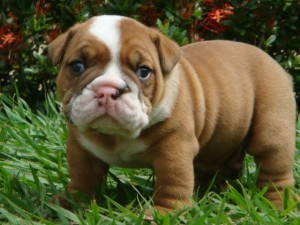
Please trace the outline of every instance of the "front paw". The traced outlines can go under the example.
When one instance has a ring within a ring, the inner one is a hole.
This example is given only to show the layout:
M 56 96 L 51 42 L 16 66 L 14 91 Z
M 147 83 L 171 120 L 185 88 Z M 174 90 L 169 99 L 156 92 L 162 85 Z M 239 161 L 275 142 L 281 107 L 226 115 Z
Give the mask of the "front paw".
M 169 209 L 159 206 L 153 206 L 153 207 L 146 209 L 146 210 L 143 217 L 144 221 L 151 222 L 151 224 L 156 224 L 155 222 L 155 218 L 158 216 L 165 216 L 167 214 L 174 214 L 174 209 Z
M 188 207 L 187 206 L 183 208 L 172 208 L 172 209 L 154 205 L 155 206 L 150 206 L 150 207 L 146 209 L 143 217 L 144 221 L 149 222 L 151 225 L 162 224 L 163 221 L 165 221 L 165 217 L 167 216 L 170 218 L 176 218 L 181 215 L 184 215 L 187 211 Z
M 58 194 L 53 196 L 50 201 L 52 203 L 57 204 L 62 207 L 66 209 L 71 209 L 74 207 L 78 206 L 78 204 L 87 204 L 91 202 L 92 200 L 93 199 L 89 196 L 81 192 L 72 190 L 71 192 L 70 190 L 62 194 Z
M 56 204 L 66 209 L 70 209 L 71 207 L 71 206 L 70 202 L 66 199 L 67 198 L 62 196 L 58 194 L 56 195 L 55 195 L 51 198 L 50 202 L 54 204 Z

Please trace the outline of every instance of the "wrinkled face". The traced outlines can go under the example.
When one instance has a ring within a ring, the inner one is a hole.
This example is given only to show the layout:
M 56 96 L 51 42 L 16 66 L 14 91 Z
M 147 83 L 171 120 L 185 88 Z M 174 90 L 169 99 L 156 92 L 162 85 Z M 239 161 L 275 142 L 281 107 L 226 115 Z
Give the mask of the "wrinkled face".
M 68 120 L 80 129 L 87 129 L 106 134 L 119 135 L 130 138 L 138 136 L 141 131 L 149 125 L 152 115 L 152 108 L 158 106 L 164 94 L 165 77 L 164 73 L 170 73 L 179 59 L 175 59 L 170 64 L 167 60 L 162 58 L 166 52 L 162 52 L 159 46 L 161 44 L 156 32 L 132 20 L 123 17 L 113 16 L 102 16 L 93 18 L 85 23 L 77 25 L 57 39 L 49 47 L 50 57 L 54 61 L 61 61 L 61 68 L 57 80 L 58 89 L 62 99 L 66 116 Z

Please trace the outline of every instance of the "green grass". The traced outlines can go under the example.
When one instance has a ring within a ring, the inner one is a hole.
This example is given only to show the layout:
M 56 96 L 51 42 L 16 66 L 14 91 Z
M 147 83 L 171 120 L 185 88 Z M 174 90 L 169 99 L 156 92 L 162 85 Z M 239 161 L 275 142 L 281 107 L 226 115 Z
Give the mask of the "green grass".
M 61 105 L 49 96 L 41 112 L 34 112 L 25 102 L 18 98 L 13 99 L 0 96 L 0 224 L 12 224 L 16 225 L 33 224 L 85 224 L 89 225 L 100 224 L 151 224 L 143 220 L 143 214 L 145 209 L 151 206 L 151 192 L 154 178 L 151 171 L 145 169 L 135 170 L 116 168 L 111 168 L 107 184 L 103 187 L 102 194 L 98 202 L 73 203 L 73 210 L 69 211 L 48 202 L 52 195 L 63 192 L 69 179 L 65 154 L 66 129 L 64 120 L 59 109 Z M 262 196 L 267 189 L 258 191 L 255 187 L 254 183 L 257 174 L 252 159 L 248 156 L 245 166 L 245 175 L 240 182 L 236 182 L 222 193 L 208 192 L 200 199 L 194 198 L 194 202 L 192 207 L 167 216 L 154 215 L 155 223 L 169 225 L 182 224 L 274 224 L 300 224 L 299 205 L 292 202 L 286 202 L 286 209 L 282 212 L 277 212 L 270 202 Z M 299 151 L 297 150 L 295 165 L 296 190 L 299 194 L 300 188 L 300 158 Z M 300 136 L 298 136 L 296 146 L 300 150 Z M 300 129 L 300 122 L 296 128 Z

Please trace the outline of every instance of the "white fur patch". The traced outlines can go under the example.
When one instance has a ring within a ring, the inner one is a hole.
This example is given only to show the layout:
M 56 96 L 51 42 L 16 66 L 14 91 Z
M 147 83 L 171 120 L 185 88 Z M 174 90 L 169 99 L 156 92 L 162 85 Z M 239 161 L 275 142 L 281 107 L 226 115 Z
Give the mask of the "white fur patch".
M 79 136 L 79 141 L 82 146 L 83 146 L 94 155 L 103 161 L 110 165 L 117 166 L 135 167 L 142 166 L 140 162 L 136 159 L 135 154 L 145 151 L 147 149 L 147 145 L 143 142 L 142 141 L 137 139 L 135 140 L 129 140 L 121 142 L 113 149 L 106 149 L 101 146 L 95 144 L 86 138 L 82 135 Z
M 99 17 L 95 17 L 93 22 L 90 27 L 89 32 L 96 37 L 96 38 L 107 46 L 109 50 L 111 55 L 111 59 L 109 64 L 104 72 L 104 74 L 111 75 L 121 75 L 121 71 L 120 67 L 119 56 L 121 47 L 120 36 L 120 30 L 119 26 L 120 22 L 125 17 L 117 16 L 97 16 Z
M 149 126 L 165 120 L 171 116 L 179 91 L 180 77 L 180 75 L 182 72 L 180 65 L 181 64 L 177 64 L 174 68 L 172 72 L 169 76 L 165 83 L 165 92 L 163 97 L 160 103 L 154 108 L 153 109 L 150 116 L 151 120 Z
M 95 17 L 90 27 L 89 32 L 95 36 L 95 37 L 106 45 L 110 51 L 112 59 L 111 64 L 115 65 L 119 65 L 118 58 L 120 50 L 120 31 L 119 26 L 120 20 L 124 19 L 124 17 L 118 16 L 97 16 L 99 17 Z

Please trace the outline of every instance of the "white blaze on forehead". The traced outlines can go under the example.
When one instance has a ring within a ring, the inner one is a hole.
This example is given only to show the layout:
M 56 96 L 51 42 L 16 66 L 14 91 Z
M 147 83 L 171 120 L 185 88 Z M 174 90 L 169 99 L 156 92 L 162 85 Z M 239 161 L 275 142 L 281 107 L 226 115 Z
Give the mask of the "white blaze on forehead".
M 90 27 L 89 32 L 102 42 L 107 46 L 111 54 L 112 60 L 115 61 L 117 60 L 120 50 L 120 33 L 119 24 L 123 17 L 119 16 L 97 16 L 99 17 L 94 17 L 93 21 Z
M 100 16 L 94 17 L 92 23 L 90 27 L 89 32 L 93 35 L 107 47 L 110 53 L 111 58 L 102 75 L 96 78 L 91 84 L 93 86 L 97 86 L 101 83 L 105 83 L 105 80 L 112 82 L 118 87 L 124 87 L 125 83 L 122 78 L 122 74 L 121 69 L 119 58 L 121 46 L 120 35 L 121 37 L 120 30 L 120 21 L 125 18 L 121 16 L 103 15 L 105 16 Z
M 125 18 L 121 16 L 97 16 L 99 17 L 95 17 L 90 27 L 89 32 L 93 35 L 100 41 L 105 44 L 108 48 L 110 53 L 111 59 L 110 63 L 107 66 L 105 72 L 104 70 L 104 75 L 115 76 L 121 76 L 119 57 L 121 45 L 120 38 L 120 29 L 119 27 L 120 21 Z

